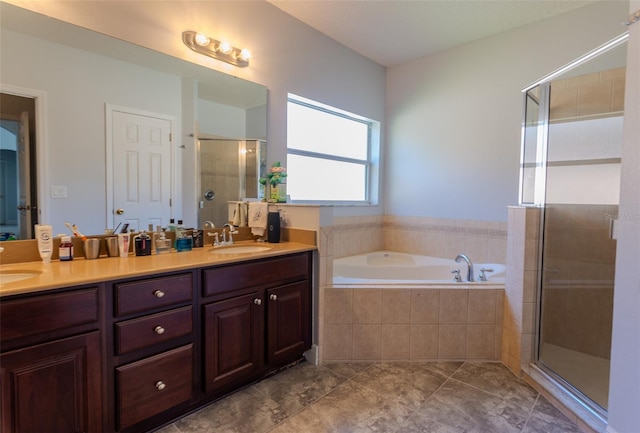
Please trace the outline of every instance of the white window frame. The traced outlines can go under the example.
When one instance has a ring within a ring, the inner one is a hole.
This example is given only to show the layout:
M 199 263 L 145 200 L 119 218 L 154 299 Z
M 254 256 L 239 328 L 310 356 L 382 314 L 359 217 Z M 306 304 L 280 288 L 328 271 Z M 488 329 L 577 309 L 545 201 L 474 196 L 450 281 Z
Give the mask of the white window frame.
M 327 200 L 291 199 L 295 203 L 306 203 L 340 205 L 376 205 L 378 201 L 378 189 L 380 142 L 380 123 L 376 121 L 305 98 L 292 94 L 288 94 L 287 104 L 292 103 L 300 105 L 367 125 L 367 142 L 366 159 L 359 159 L 339 156 L 334 154 L 302 150 L 289 147 L 287 142 L 287 155 L 295 155 L 326 160 L 336 161 L 362 165 L 364 169 L 364 190 L 365 196 L 363 200 Z

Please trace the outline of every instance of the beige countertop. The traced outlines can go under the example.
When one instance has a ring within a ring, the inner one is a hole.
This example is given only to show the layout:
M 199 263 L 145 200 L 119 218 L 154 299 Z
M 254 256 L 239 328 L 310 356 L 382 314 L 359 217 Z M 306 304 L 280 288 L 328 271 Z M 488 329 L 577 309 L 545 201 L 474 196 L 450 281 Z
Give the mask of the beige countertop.
M 17 281 L 0 283 L 0 297 L 34 292 L 133 277 L 148 276 L 163 272 L 177 271 L 209 266 L 240 262 L 260 258 L 264 258 L 299 252 L 312 251 L 317 248 L 313 245 L 291 242 L 272 243 L 238 242 L 234 245 L 255 245 L 271 247 L 269 250 L 261 252 L 233 254 L 216 254 L 211 246 L 196 248 L 189 252 L 173 252 L 166 254 L 137 257 L 131 253 L 127 258 L 115 257 L 101 257 L 92 261 L 82 258 L 75 258 L 71 261 L 30 262 L 0 265 L 0 274 L 23 273 L 36 273 L 33 277 Z

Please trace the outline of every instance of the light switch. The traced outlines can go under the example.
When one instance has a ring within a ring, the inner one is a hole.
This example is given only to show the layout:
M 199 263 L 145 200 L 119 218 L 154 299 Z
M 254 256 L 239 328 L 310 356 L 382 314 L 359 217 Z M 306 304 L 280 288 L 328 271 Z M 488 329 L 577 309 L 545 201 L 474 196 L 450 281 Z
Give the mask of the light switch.
M 52 185 L 51 188 L 51 198 L 67 198 L 67 187 L 65 186 L 56 186 Z

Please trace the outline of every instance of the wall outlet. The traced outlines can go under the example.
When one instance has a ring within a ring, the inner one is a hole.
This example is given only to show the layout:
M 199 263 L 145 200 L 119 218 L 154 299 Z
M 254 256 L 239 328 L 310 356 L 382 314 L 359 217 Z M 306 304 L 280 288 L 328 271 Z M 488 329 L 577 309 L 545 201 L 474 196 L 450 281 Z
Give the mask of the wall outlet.
M 51 188 L 51 198 L 67 198 L 67 187 L 65 186 L 56 186 L 52 185 Z

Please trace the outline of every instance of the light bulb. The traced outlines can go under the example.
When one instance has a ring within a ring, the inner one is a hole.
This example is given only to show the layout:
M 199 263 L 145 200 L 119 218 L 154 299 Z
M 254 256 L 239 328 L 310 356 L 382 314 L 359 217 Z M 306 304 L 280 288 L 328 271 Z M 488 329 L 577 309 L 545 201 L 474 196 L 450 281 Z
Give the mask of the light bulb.
M 225 41 L 221 41 L 218 47 L 218 51 L 219 51 L 225 54 L 229 54 L 232 50 L 232 47 L 229 42 Z
M 238 57 L 242 60 L 244 61 L 248 61 L 251 57 L 251 54 L 249 50 L 245 48 L 241 50 Z
M 197 33 L 195 36 L 195 42 L 200 46 L 204 46 L 202 47 L 209 45 L 210 41 L 211 41 L 209 37 L 201 33 Z

